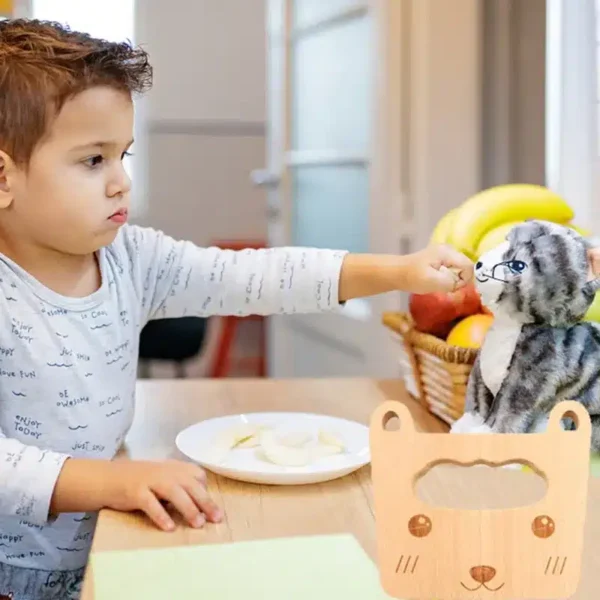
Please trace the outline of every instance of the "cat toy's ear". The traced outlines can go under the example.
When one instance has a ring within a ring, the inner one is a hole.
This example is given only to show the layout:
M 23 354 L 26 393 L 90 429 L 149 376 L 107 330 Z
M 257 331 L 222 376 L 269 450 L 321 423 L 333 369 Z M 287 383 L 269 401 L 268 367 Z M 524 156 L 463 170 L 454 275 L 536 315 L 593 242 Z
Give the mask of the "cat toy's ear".
M 595 278 L 585 284 L 583 290 L 584 294 L 592 296 L 596 294 L 600 289 L 600 278 Z
M 583 297 L 587 303 L 594 301 L 596 295 L 600 289 L 600 277 L 587 282 L 583 287 L 582 290 Z

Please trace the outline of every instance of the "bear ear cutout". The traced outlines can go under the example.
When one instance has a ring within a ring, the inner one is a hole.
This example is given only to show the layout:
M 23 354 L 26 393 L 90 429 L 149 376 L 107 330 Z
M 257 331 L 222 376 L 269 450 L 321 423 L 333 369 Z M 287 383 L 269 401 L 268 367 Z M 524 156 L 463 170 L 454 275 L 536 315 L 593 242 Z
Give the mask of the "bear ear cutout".
M 381 425 L 384 431 L 388 432 L 391 431 L 401 431 L 402 425 L 399 415 L 395 412 L 390 410 L 383 415 Z
M 406 434 L 415 432 L 414 422 L 411 414 L 407 407 L 403 404 L 395 401 L 388 401 L 379 406 L 372 415 L 371 424 L 372 429 L 385 433 Z
M 581 403 L 574 401 L 563 401 L 554 406 L 550 414 L 547 430 L 550 433 L 568 434 L 577 433 L 589 437 L 591 436 L 591 419 L 589 413 Z M 570 428 L 565 430 L 562 422 L 566 419 L 570 419 L 574 431 Z

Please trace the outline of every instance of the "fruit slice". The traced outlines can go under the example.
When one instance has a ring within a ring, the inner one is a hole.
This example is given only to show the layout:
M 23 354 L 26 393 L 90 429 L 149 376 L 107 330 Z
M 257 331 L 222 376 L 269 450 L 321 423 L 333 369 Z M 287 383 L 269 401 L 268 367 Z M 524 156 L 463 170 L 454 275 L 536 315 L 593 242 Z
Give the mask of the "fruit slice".
M 234 448 L 245 449 L 257 447 L 259 444 L 259 433 L 264 430 L 269 429 L 271 427 L 261 425 L 256 427 L 253 433 L 240 440 L 235 444 Z
M 258 445 L 258 435 L 260 431 L 264 429 L 264 426 L 253 424 L 241 424 L 243 425 L 234 426 L 220 432 L 216 437 L 213 446 L 211 450 L 212 460 L 219 462 L 225 459 L 228 453 L 235 448 L 251 448 Z
M 486 189 L 474 195 L 459 207 L 447 242 L 467 255 L 474 259 L 481 241 L 488 232 L 503 224 L 530 219 L 540 219 L 565 224 L 573 219 L 574 212 L 564 199 L 542 186 L 530 184 L 509 184 Z
M 321 430 L 320 429 L 318 437 L 320 443 L 326 447 L 330 446 L 339 448 L 340 452 L 345 450 L 345 445 L 343 441 L 337 435 L 332 432 Z
M 269 461 L 275 464 L 282 466 L 302 467 L 308 465 L 312 460 L 312 454 L 310 449 L 303 447 L 298 448 L 286 446 L 280 443 L 273 431 L 263 431 L 260 435 L 261 454 Z
M 325 458 L 339 454 L 343 453 L 343 449 L 339 446 L 335 445 L 318 445 L 313 451 L 313 457 L 318 460 L 318 459 Z
M 285 446 L 295 448 L 303 447 L 310 441 L 312 437 L 310 433 L 300 432 L 293 432 L 284 436 L 279 439 L 279 443 Z

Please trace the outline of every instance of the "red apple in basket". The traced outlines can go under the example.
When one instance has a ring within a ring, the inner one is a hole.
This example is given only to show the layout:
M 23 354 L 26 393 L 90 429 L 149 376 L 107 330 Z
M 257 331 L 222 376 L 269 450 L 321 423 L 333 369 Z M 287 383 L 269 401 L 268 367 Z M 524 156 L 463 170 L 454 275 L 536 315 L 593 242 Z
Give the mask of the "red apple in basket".
M 482 308 L 480 296 L 472 283 L 455 292 L 445 293 L 411 294 L 409 304 L 409 311 L 418 331 L 432 334 L 445 340 L 456 320 L 481 312 Z

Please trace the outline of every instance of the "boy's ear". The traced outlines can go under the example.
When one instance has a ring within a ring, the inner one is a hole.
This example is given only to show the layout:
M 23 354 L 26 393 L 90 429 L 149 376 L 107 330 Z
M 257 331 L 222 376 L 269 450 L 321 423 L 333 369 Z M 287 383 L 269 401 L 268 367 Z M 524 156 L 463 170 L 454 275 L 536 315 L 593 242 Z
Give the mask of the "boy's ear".
M 14 198 L 10 180 L 11 180 L 11 173 L 14 169 L 14 164 L 11 158 L 4 152 L 0 151 L 0 209 L 7 209 L 12 203 Z

